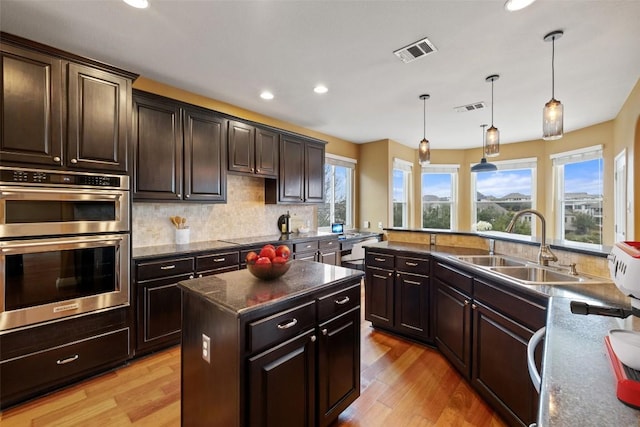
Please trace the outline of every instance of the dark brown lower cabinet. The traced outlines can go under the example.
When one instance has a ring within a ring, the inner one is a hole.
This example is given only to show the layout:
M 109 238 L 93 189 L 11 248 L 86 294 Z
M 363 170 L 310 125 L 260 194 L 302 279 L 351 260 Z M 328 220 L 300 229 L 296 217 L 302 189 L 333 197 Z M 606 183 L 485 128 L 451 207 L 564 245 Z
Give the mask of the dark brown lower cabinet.
M 129 308 L 119 308 L 113 310 L 40 325 L 0 335 L 0 410 L 5 408 L 120 365 L 130 358 L 131 352 Z
M 527 426 L 535 422 L 539 397 L 529 378 L 527 363 L 527 344 L 534 332 L 545 324 L 547 298 L 541 295 L 530 294 L 484 279 L 474 278 L 471 273 L 438 261 L 434 270 L 434 303 L 435 339 L 437 347 L 455 368 L 459 370 L 478 392 L 504 419 L 511 426 Z M 539 364 L 541 357 L 541 347 L 536 356 Z
M 249 359 L 248 364 L 249 387 L 248 394 L 249 398 L 248 425 L 254 427 L 297 427 L 314 425 L 315 393 L 315 362 L 316 346 L 315 331 L 311 330 Z

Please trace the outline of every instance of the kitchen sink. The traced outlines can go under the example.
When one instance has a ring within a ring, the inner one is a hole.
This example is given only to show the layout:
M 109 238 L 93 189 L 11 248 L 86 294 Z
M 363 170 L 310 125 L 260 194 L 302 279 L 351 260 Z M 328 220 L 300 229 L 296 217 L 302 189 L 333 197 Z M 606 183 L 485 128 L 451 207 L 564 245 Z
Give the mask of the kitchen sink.
M 576 283 L 589 281 L 589 279 L 580 276 L 576 276 L 555 271 L 544 268 L 532 266 L 524 266 L 520 267 L 491 267 L 488 269 L 496 273 L 502 274 L 523 282 L 538 284 L 549 284 Z
M 479 255 L 475 256 L 456 256 L 455 258 L 459 259 L 459 260 L 473 264 L 477 266 L 486 267 L 499 267 L 526 266 L 527 261 L 523 260 L 517 260 L 499 255 Z

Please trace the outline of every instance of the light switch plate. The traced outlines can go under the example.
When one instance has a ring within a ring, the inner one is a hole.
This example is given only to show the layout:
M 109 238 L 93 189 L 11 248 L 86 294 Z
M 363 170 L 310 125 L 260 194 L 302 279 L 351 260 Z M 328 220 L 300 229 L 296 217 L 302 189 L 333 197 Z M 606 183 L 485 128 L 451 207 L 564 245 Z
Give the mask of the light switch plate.
M 378 227 L 379 229 L 383 229 L 383 224 L 380 220 L 380 222 L 378 222 Z
M 363 228 L 367 229 L 370 228 L 370 221 L 364 221 L 363 226 Z

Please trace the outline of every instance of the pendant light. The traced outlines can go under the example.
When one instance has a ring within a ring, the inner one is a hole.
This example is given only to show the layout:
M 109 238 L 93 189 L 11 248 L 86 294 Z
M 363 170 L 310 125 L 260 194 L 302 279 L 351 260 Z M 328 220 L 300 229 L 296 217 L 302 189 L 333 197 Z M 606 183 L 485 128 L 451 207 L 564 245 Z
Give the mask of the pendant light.
M 561 138 L 563 135 L 563 106 L 560 101 L 556 100 L 554 96 L 554 74 L 555 40 L 563 36 L 563 31 L 559 30 L 547 34 L 544 38 L 545 42 L 552 42 L 552 96 L 551 100 L 545 104 L 543 111 L 543 140 L 555 140 Z
M 486 157 L 493 157 L 498 156 L 500 151 L 499 138 L 499 130 L 493 125 L 494 99 L 493 92 L 494 86 L 493 84 L 495 80 L 499 79 L 499 75 L 491 75 L 486 78 L 486 82 L 491 82 L 491 127 L 487 130 L 486 135 L 486 147 L 484 150 Z
M 430 164 L 430 147 L 429 142 L 426 138 L 426 100 L 430 98 L 430 95 L 424 94 L 419 96 L 419 99 L 423 100 L 423 113 L 424 117 L 423 126 L 423 139 L 420 141 L 418 149 L 419 162 L 421 165 Z
M 479 163 L 471 167 L 471 172 L 488 172 L 497 170 L 497 165 L 487 162 L 486 158 L 484 154 L 486 152 L 485 145 L 485 133 L 484 129 L 488 126 L 485 124 L 481 125 L 482 131 L 483 143 L 483 157 Z

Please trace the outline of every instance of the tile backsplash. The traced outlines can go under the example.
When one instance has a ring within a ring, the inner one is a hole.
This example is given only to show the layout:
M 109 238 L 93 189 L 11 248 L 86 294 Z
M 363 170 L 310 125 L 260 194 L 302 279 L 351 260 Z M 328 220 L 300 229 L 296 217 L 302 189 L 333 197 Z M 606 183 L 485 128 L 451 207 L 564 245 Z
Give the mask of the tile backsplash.
M 141 247 L 175 243 L 175 228 L 168 218 L 172 216 L 179 216 L 187 218 L 186 224 L 190 229 L 190 242 L 220 240 L 253 236 L 264 236 L 278 234 L 277 223 L 279 216 L 289 211 L 291 218 L 291 225 L 294 230 L 308 222 L 312 230 L 316 228 L 316 219 L 317 207 L 313 205 L 264 205 L 264 179 L 235 175 L 227 175 L 227 204 L 191 203 L 187 202 L 175 203 L 160 203 L 134 202 L 132 209 L 132 247 Z

